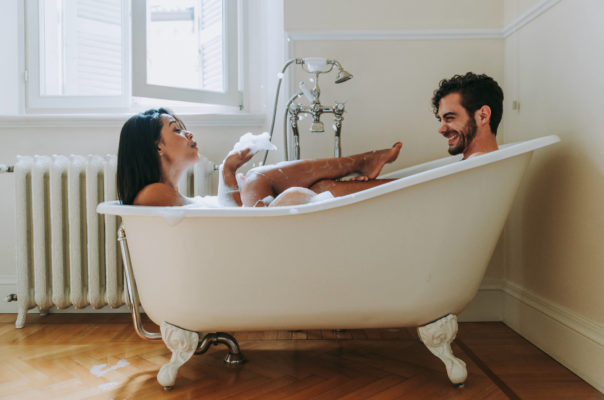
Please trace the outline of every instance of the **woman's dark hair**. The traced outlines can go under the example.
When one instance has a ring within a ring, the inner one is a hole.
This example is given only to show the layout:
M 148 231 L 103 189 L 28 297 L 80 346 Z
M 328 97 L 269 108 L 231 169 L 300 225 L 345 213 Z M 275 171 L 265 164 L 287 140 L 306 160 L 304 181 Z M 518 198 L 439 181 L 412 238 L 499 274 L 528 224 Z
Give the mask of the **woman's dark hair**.
M 471 118 L 478 109 L 485 105 L 489 106 L 491 110 L 490 124 L 491 132 L 496 135 L 499 124 L 502 118 L 503 110 L 503 100 L 504 96 L 501 88 L 494 79 L 484 74 L 478 75 L 468 71 L 465 75 L 456 75 L 449 79 L 444 79 L 440 81 L 439 86 L 434 92 L 432 102 L 434 113 L 438 118 L 439 103 L 442 98 L 451 93 L 459 93 L 461 96 L 461 102 Z
M 161 118 L 163 114 L 174 115 L 166 108 L 155 108 L 135 115 L 128 119 L 121 129 L 117 160 L 117 187 L 118 197 L 123 204 L 132 204 L 139 191 L 149 184 L 160 182 L 161 178 L 161 166 L 157 146 L 161 137 L 162 122 Z

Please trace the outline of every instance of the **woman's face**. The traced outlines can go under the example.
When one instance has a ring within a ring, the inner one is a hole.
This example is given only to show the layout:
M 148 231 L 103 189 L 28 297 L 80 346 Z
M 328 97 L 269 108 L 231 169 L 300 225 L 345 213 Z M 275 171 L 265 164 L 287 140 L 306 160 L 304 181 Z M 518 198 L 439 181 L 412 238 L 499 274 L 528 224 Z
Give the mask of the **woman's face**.
M 162 128 L 160 134 L 160 140 L 158 145 L 160 156 L 171 164 L 191 164 L 199 160 L 197 143 L 193 139 L 193 134 L 185 130 L 181 122 L 172 116 L 163 114 L 162 117 Z

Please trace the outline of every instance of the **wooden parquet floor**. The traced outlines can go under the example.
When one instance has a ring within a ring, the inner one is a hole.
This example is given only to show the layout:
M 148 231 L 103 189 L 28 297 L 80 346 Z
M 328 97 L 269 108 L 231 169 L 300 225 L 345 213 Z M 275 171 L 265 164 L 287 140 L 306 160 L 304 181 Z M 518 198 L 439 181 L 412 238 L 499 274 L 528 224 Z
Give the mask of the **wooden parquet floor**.
M 15 329 L 15 314 L 0 314 L 0 399 L 302 399 L 538 399 L 604 399 L 603 395 L 501 323 L 461 323 L 458 338 L 453 345 L 454 353 L 467 363 L 469 375 L 465 386 L 457 389 L 449 383 L 442 363 L 419 342 L 414 329 L 394 329 L 331 331 L 234 332 L 248 363 L 232 368 L 223 363 L 227 347 L 213 346 L 206 354 L 195 356 L 180 368 L 174 390 L 167 392 L 156 382 L 156 375 L 161 365 L 170 359 L 170 351 L 160 342 L 143 341 L 135 334 L 129 316 L 124 314 L 53 314 L 43 317 L 31 313 L 24 329 Z M 159 331 L 157 327 L 146 320 L 147 330 Z

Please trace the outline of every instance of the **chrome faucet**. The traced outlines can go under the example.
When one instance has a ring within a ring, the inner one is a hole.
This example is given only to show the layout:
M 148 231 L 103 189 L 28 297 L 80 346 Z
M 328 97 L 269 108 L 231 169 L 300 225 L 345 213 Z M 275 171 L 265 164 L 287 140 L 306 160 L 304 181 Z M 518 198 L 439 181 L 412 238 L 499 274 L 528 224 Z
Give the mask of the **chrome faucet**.
M 326 106 L 321 104 L 319 99 L 321 92 L 319 85 L 319 75 L 331 72 L 335 66 L 338 72 L 335 83 L 342 83 L 353 77 L 350 73 L 344 70 L 342 66 L 337 60 L 312 57 L 291 59 L 286 62 L 280 74 L 275 99 L 272 121 L 270 131 L 270 138 L 272 139 L 274 128 L 280 86 L 285 72 L 290 65 L 295 63 L 302 66 L 303 70 L 314 75 L 314 85 L 312 89 L 308 89 L 302 80 L 298 85 L 300 91 L 292 96 L 285 107 L 283 128 L 284 132 L 285 154 L 285 160 L 289 160 L 288 151 L 288 122 L 292 130 L 294 142 L 294 156 L 296 160 L 300 159 L 299 121 L 305 114 L 312 117 L 310 131 L 314 133 L 324 133 L 325 129 L 320 115 L 327 113 L 334 114 L 335 122 L 333 126 L 334 132 L 334 157 L 341 157 L 341 130 L 345 107 L 343 103 L 336 103 L 332 106 Z M 295 101 L 304 96 L 309 104 L 305 105 Z M 266 151 L 262 164 L 266 163 L 268 153 Z

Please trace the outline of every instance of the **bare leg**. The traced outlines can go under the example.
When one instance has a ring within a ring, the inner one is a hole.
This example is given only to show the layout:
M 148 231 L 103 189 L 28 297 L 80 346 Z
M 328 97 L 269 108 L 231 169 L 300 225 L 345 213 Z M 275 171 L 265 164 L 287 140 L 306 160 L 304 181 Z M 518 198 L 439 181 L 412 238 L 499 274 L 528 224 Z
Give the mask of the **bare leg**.
M 250 170 L 241 189 L 241 201 L 244 206 L 265 206 L 261 200 L 269 196 L 274 197 L 291 187 L 298 187 L 309 188 L 320 181 L 337 179 L 355 173 L 365 176 L 370 179 L 377 177 L 385 164 L 393 162 L 398 156 L 403 143 L 397 142 L 389 149 L 369 152 L 346 157 L 297 161 L 280 167 L 264 168 Z M 377 183 L 369 181 L 367 182 L 352 182 L 348 187 L 349 193 L 369 188 L 385 182 Z M 366 184 L 361 186 L 356 186 L 352 184 Z
M 269 207 L 275 207 L 284 206 L 305 204 L 311 202 L 313 198 L 317 195 L 317 192 L 310 189 L 299 187 L 291 187 L 280 194 L 272 201 L 270 202 Z
M 321 193 L 325 191 L 330 191 L 333 196 L 336 197 L 342 196 L 368 189 L 395 180 L 393 179 L 372 179 L 374 180 L 361 181 L 357 180 L 345 181 L 344 182 L 332 180 L 322 180 L 312 185 L 310 189 L 316 193 Z

